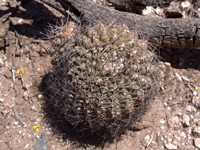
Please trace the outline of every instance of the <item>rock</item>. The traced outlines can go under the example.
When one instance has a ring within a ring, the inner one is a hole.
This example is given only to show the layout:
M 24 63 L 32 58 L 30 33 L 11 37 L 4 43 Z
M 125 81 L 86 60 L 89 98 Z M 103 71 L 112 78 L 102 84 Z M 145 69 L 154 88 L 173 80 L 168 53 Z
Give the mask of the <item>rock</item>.
M 196 112 L 196 110 L 194 106 L 190 105 L 189 104 L 186 108 L 187 111 L 190 112 L 194 112 L 192 111 Z
M 165 122 L 164 118 L 163 120 L 162 118 L 160 121 L 161 124 L 164 124 Z
M 142 9 L 142 14 L 146 16 L 150 16 L 155 15 L 155 9 L 151 6 L 147 6 L 143 11 Z
M 194 141 L 194 146 L 197 146 L 195 147 L 200 148 L 200 138 L 195 138 Z
M 181 76 L 177 73 L 175 73 L 175 77 L 179 80 L 178 81 L 182 82 L 182 80 Z
M 187 8 L 192 4 L 190 2 L 186 1 L 184 2 L 182 2 L 181 5 L 182 8 Z
M 173 128 L 175 126 L 176 128 L 179 124 L 180 125 L 179 117 L 177 116 L 173 116 L 169 118 L 168 122 L 170 127 Z
M 41 95 L 40 93 L 38 96 L 38 99 L 42 99 L 43 97 L 42 93 Z
M 189 116 L 185 115 L 183 117 L 182 123 L 184 127 L 189 127 L 190 125 L 190 120 Z
M 197 94 L 197 91 L 194 91 L 193 94 L 195 96 L 197 96 L 198 92 Z
M 3 60 L 4 59 L 0 58 L 0 66 L 1 68 L 4 64 Z
M 200 105 L 200 100 L 199 96 L 193 96 L 192 102 L 195 106 L 199 107 Z
M 180 137 L 186 138 L 187 137 L 185 132 L 181 132 Z
M 198 135 L 196 136 L 200 136 L 200 127 L 197 127 L 193 129 L 193 134 Z
M 171 143 L 167 143 L 169 144 L 165 144 L 165 147 L 170 150 L 175 149 L 177 149 L 177 146 Z
M 23 95 L 23 97 L 27 102 L 29 98 L 29 92 L 27 91 L 25 91 Z
M 0 98 L 0 102 L 3 102 L 6 101 L 2 98 Z
M 149 135 L 145 136 L 145 137 L 143 141 L 143 146 L 146 146 L 149 142 L 151 138 L 150 135 Z

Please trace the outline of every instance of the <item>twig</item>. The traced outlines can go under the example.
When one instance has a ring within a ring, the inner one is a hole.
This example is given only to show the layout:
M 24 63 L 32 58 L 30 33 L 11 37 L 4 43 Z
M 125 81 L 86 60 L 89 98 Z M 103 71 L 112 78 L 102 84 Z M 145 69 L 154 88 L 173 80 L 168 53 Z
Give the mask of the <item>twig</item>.
M 23 44 L 19 36 L 19 35 L 15 29 L 15 34 L 18 39 L 18 43 L 20 47 L 20 62 L 22 62 L 22 58 L 23 48 Z M 30 94 L 30 92 L 27 85 L 26 84 L 23 78 L 22 74 L 20 70 L 20 67 L 19 70 L 21 80 L 25 87 L 28 92 L 28 95 Z M 28 97 L 29 97 L 29 96 L 28 96 Z
M 21 72 L 20 73 L 20 77 L 22 81 L 22 82 L 25 86 L 25 87 L 28 92 L 28 95 L 30 93 L 29 89 L 24 80 Z
M 18 43 L 21 49 L 23 46 L 23 44 L 21 40 L 17 31 L 15 29 L 15 35 L 18 39 Z
M 15 83 L 15 77 L 14 64 L 15 56 L 15 52 L 17 49 L 17 41 L 16 43 L 16 48 L 12 53 L 12 69 L 11 67 L 12 77 L 13 85 L 15 92 L 16 94 L 17 92 L 17 91 Z
M 19 124 L 20 124 L 23 128 L 24 124 L 21 120 L 17 112 L 15 107 L 13 105 L 12 109 L 14 114 L 14 117 Z
M 32 68 L 34 68 L 34 65 L 32 60 L 31 51 L 29 45 L 29 41 L 28 43 L 28 48 L 29 54 L 29 58 L 31 62 Z
M 0 134 L 5 126 L 7 117 L 9 113 L 8 112 L 4 118 L 2 112 L 7 106 L 6 106 L 2 109 L 1 110 L 1 114 L 3 125 L 1 129 L 0 130 Z
M 150 144 L 153 138 L 153 135 L 151 135 L 151 138 L 147 144 L 146 147 L 147 148 Z

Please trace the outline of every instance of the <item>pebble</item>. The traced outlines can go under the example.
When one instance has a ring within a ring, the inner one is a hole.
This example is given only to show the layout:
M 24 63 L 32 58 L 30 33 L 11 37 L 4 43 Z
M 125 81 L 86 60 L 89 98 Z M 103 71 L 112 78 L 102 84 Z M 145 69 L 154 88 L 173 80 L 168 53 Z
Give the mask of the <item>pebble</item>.
M 186 81 L 190 81 L 187 77 L 183 76 L 181 76 L 182 79 Z
M 181 76 L 177 73 L 175 73 L 175 75 L 178 80 L 182 82 L 182 80 Z
M 0 98 L 0 102 L 3 102 L 6 101 L 2 98 Z
M 198 92 L 197 94 L 197 91 L 194 91 L 193 94 L 195 96 L 197 96 Z
M 29 97 L 28 91 L 25 91 L 23 97 L 24 99 L 28 101 Z
M 193 133 L 199 136 L 200 136 L 200 127 L 195 128 L 193 129 Z
M 164 124 L 165 122 L 164 118 L 163 120 L 162 118 L 160 121 L 161 124 Z
M 197 146 L 195 147 L 200 148 L 200 138 L 195 138 L 194 141 L 194 146 Z
M 177 149 L 177 146 L 171 143 L 167 144 L 165 144 L 165 147 L 170 150 L 173 149 Z
M 173 125 L 179 125 L 180 124 L 179 117 L 177 116 L 174 116 L 170 117 L 168 121 L 171 128 L 175 126 Z
M 0 58 L 0 67 L 2 67 L 4 63 L 3 64 L 3 60 L 4 59 Z
M 188 112 L 192 112 L 192 111 L 196 112 L 196 110 L 194 106 L 190 105 L 189 104 L 186 108 L 186 109 Z
M 184 114 L 182 123 L 184 127 L 189 127 L 190 125 L 190 120 L 189 116 L 185 115 Z
M 37 112 L 39 110 L 35 107 L 37 106 L 32 106 L 31 109 L 32 110 Z
M 186 8 L 190 6 L 191 5 L 190 2 L 186 1 L 184 2 L 182 2 L 181 5 L 183 8 Z
M 185 132 L 181 132 L 180 136 L 184 138 L 186 138 L 186 133 Z
M 146 146 L 150 140 L 150 135 L 146 135 L 148 136 L 145 136 L 143 143 L 144 146 Z
M 42 93 L 41 95 L 40 93 L 38 96 L 38 99 L 42 99 L 43 97 Z
M 17 125 L 18 125 L 18 122 L 15 122 L 12 124 Z

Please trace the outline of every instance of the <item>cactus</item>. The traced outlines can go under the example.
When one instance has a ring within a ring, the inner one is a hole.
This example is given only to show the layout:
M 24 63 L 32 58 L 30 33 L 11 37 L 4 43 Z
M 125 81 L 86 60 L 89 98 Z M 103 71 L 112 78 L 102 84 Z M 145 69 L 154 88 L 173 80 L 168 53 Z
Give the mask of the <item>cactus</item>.
M 81 32 L 74 29 L 72 34 L 60 37 L 56 36 L 57 43 L 59 43 L 56 48 L 58 48 L 61 41 L 66 41 L 63 47 L 59 49 L 59 55 L 57 56 L 56 65 L 49 74 L 46 80 L 46 91 L 48 99 L 58 113 L 63 114 L 64 118 L 72 124 L 78 131 L 82 132 L 86 130 L 92 132 L 96 132 L 113 136 L 119 135 L 127 129 L 133 128 L 135 123 L 141 116 L 149 99 L 152 98 L 155 87 L 155 78 L 156 68 L 153 62 L 155 57 L 154 53 L 148 50 L 148 42 L 139 38 L 137 34 L 134 30 L 130 30 L 126 25 L 117 25 L 109 23 L 105 24 L 99 23 L 87 28 L 85 33 L 80 34 Z M 65 28 L 62 32 L 69 31 L 69 28 Z

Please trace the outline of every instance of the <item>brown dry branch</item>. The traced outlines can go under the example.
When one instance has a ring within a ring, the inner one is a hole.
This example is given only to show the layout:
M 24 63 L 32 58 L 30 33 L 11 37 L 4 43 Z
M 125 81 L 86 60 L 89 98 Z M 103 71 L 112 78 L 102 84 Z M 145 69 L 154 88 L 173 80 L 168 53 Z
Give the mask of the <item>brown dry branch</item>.
M 23 128 L 24 124 L 21 120 L 17 111 L 15 107 L 13 105 L 12 109 L 14 114 L 14 117 L 19 124 L 20 124 Z
M 4 128 L 5 126 L 6 128 L 6 123 L 7 117 L 9 113 L 8 113 L 4 116 L 2 112 L 6 107 L 7 109 L 7 106 L 6 106 L 2 109 L 0 109 L 1 117 L 2 125 L 2 129 L 1 127 L 0 132 L 1 134 Z
M 13 50 L 12 55 L 12 65 L 11 70 L 12 76 L 13 86 L 15 93 L 16 95 L 17 93 L 17 91 L 15 81 L 15 51 L 17 50 L 17 46 L 18 46 L 16 41 L 16 49 Z
M 34 64 L 33 63 L 31 52 L 29 44 L 29 40 L 27 46 L 29 54 L 29 59 L 31 63 L 32 67 L 33 68 L 34 68 Z M 40 43 L 41 45 L 41 42 Z

